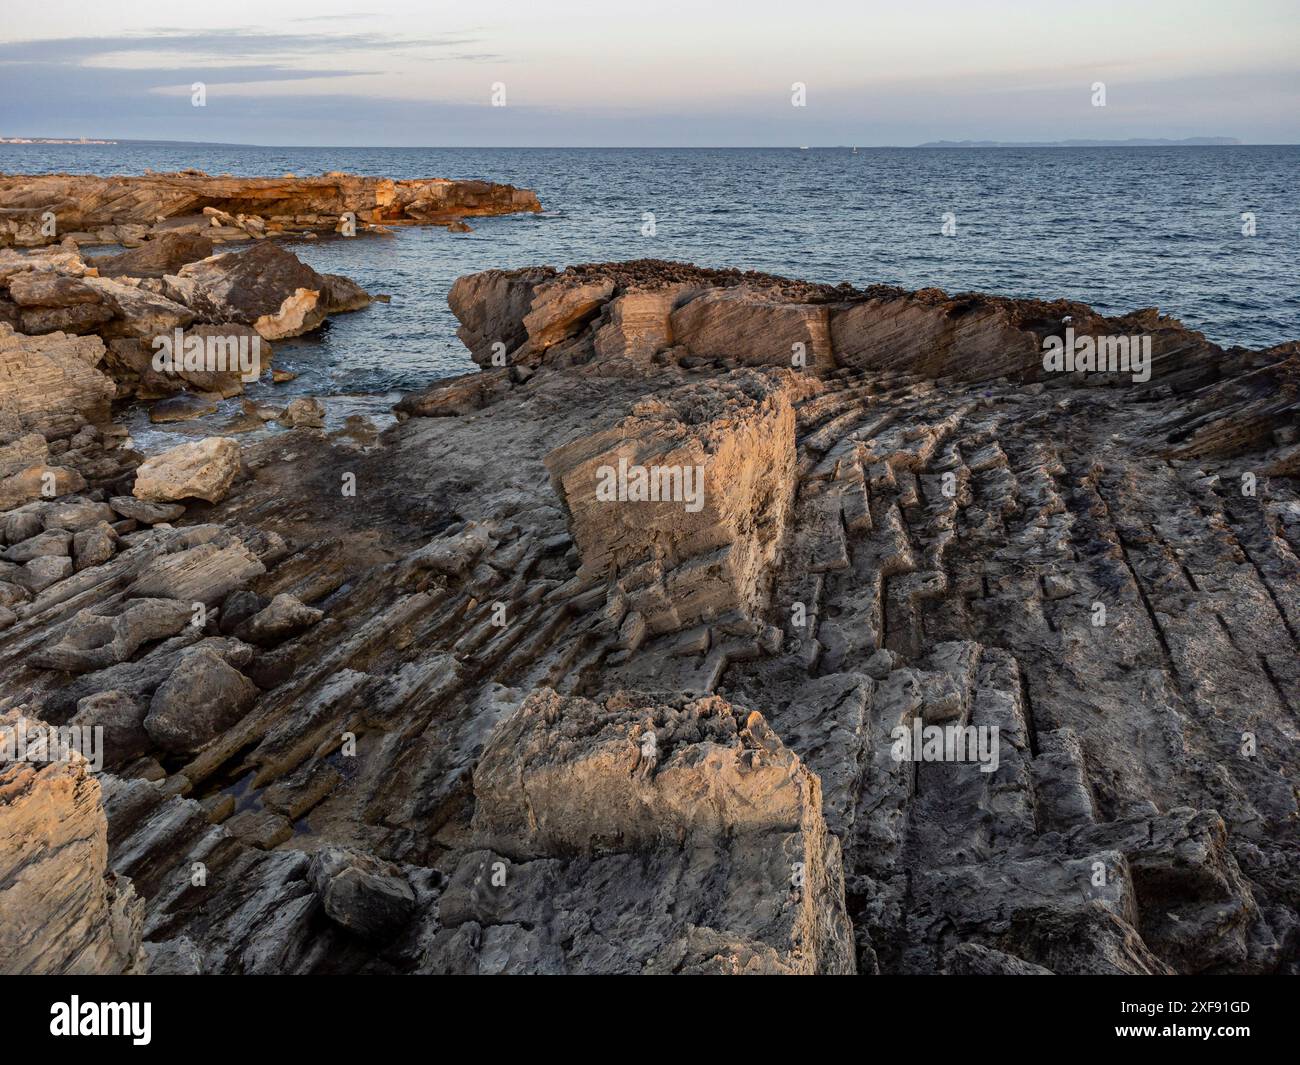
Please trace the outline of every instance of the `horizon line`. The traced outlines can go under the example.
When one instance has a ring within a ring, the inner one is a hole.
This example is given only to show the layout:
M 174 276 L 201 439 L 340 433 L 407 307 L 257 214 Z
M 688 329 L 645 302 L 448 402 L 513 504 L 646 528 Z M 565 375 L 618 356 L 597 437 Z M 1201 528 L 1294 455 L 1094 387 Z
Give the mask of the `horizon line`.
M 287 149 L 458 150 L 734 150 L 938 150 L 1114 148 L 1217 148 L 1300 147 L 1300 142 L 1255 142 L 1193 143 L 1213 138 L 1134 138 L 1122 140 L 1068 138 L 1058 141 L 1023 141 L 945 140 L 908 144 L 859 144 L 845 143 L 804 145 L 786 144 L 720 145 L 627 144 L 623 145 L 520 145 L 504 144 L 482 145 L 343 144 L 271 143 L 178 140 L 167 138 L 116 137 L 103 134 L 88 136 L 83 144 L 79 136 L 29 135 L 14 134 L 0 141 L 1 146 L 21 146 L 25 143 L 75 147 L 110 147 L 125 143 L 234 148 Z

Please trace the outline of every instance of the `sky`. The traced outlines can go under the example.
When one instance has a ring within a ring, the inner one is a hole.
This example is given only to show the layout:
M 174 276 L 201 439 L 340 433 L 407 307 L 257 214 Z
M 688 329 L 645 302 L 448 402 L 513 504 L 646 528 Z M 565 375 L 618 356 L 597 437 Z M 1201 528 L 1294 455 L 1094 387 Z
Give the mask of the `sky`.
M 274 145 L 461 146 L 675 146 L 910 145 L 937 139 L 1020 141 L 1228 136 L 1246 143 L 1300 143 L 1300 0 L 855 0 L 734 0 L 404 2 L 315 0 L 224 0 L 216 4 L 178 4 L 171 0 L 49 0 L 23 4 L 5 0 L 0 29 L 0 135 L 182 140 Z M 1098 81 L 1105 85 L 1105 106 L 1093 105 Z M 193 106 L 196 82 L 204 85 L 204 106 Z M 794 106 L 796 82 L 803 85 L 803 106 Z

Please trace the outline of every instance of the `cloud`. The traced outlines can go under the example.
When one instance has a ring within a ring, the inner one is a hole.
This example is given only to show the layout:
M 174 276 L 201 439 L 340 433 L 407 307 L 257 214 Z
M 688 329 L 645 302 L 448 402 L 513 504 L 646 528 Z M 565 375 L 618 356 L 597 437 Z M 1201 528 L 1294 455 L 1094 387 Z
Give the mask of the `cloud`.
M 371 32 L 267 32 L 247 27 L 212 31 L 160 30 L 145 34 L 70 37 L 0 42 L 0 130 L 17 135 L 43 135 L 52 130 L 94 131 L 103 135 L 210 139 L 206 129 L 221 122 L 229 139 L 275 138 L 269 115 L 284 115 L 283 136 L 340 109 L 360 116 L 382 102 L 373 96 L 323 95 L 305 83 L 382 76 L 390 71 L 381 60 L 398 54 L 415 61 L 497 62 L 500 57 L 469 48 L 481 39 L 466 33 L 408 36 Z M 191 109 L 188 96 L 195 80 L 208 86 L 208 108 Z M 229 123 L 238 115 L 250 123 L 250 132 L 241 136 Z
M 1300 79 L 1293 68 L 1259 65 L 1251 70 L 1173 76 L 1116 68 L 1105 71 L 1111 98 L 1105 110 L 1090 107 L 1091 67 L 1040 69 L 1014 77 L 997 70 L 948 78 L 859 76 L 855 82 L 810 87 L 808 108 L 791 108 L 785 91 L 757 93 L 745 82 L 715 92 L 671 91 L 673 79 L 638 106 L 619 106 L 618 92 L 560 103 L 526 79 L 537 64 L 517 45 L 509 108 L 489 108 L 487 82 L 433 64 L 506 62 L 472 44 L 482 39 L 478 29 L 407 36 L 377 32 L 292 32 L 235 27 L 209 31 L 166 29 L 148 33 L 0 42 L 0 132 L 23 136 L 91 136 L 290 145 L 652 145 L 909 144 L 940 139 L 1054 140 L 1059 138 L 1230 135 L 1249 142 L 1295 142 Z M 207 107 L 191 108 L 188 88 L 196 80 L 208 85 Z
M 298 56 L 424 48 L 445 49 L 480 43 L 481 38 L 456 34 L 410 37 L 369 32 L 330 33 L 272 33 L 251 29 L 228 29 L 219 31 L 164 31 L 147 34 L 54 38 L 0 42 L 0 63 L 28 63 L 37 62 L 84 66 L 88 61 L 117 55 L 186 52 L 198 58 L 251 59 L 270 55 L 288 59 Z

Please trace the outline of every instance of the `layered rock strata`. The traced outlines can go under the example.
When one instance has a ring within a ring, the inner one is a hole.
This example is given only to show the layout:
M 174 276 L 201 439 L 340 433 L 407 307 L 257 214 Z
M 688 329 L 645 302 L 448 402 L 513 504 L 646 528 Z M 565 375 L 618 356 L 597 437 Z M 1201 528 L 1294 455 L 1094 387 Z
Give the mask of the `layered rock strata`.
M 330 315 L 358 310 L 370 305 L 371 297 L 347 277 L 318 273 L 278 244 L 262 243 L 246 250 L 202 257 L 212 247 L 164 238 L 148 242 L 137 252 L 114 257 L 112 277 L 102 276 L 98 260 L 85 260 L 74 243 L 27 254 L 7 250 L 0 252 L 0 409 L 17 414 L 39 411 L 76 412 L 99 424 L 107 422 L 111 401 L 135 398 L 150 400 L 182 392 L 219 399 L 241 394 L 248 383 L 272 371 L 272 341 L 302 335 L 319 327 Z M 167 245 L 155 254 L 153 244 Z
M 66 463 L 59 493 L 20 495 L 1 520 L 0 704 L 54 723 L 101 723 L 110 739 L 101 780 L 110 869 L 144 899 L 143 943 L 151 972 L 430 972 L 1295 973 L 1299 964 L 1300 852 L 1295 833 L 1300 765 L 1300 497 L 1296 482 L 1298 346 L 1224 350 L 1154 310 L 1108 320 L 1079 305 L 834 287 L 657 262 L 480 274 L 459 280 L 450 297 L 481 373 L 438 384 L 398 405 L 404 420 L 371 443 L 305 426 L 247 446 L 219 501 L 138 499 L 134 459 L 82 420 L 45 425 L 13 414 L 2 438 L 21 493 L 31 464 Z M 1042 341 L 1065 330 L 1151 337 L 1151 375 L 1044 372 Z M 703 466 L 703 497 L 601 497 L 599 469 Z
M 86 175 L 0 175 L 0 245 L 32 247 L 58 242 L 71 235 L 79 244 L 135 244 L 153 236 L 183 232 L 226 240 L 250 240 L 282 233 L 336 231 L 348 218 L 355 226 L 448 225 L 464 217 L 540 211 L 534 192 L 491 182 L 439 179 L 394 180 L 333 172 L 322 175 L 251 178 L 208 175 L 195 169 L 176 173 L 101 177 Z

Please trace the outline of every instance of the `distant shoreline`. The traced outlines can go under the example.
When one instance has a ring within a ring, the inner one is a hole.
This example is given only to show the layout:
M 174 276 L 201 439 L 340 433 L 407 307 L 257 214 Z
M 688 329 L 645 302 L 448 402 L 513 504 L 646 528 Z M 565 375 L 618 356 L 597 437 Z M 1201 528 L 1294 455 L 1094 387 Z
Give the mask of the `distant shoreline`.
M 1054 148 L 1083 147 L 1198 147 L 1243 146 L 1239 138 L 1225 137 L 1194 137 L 1179 139 L 1149 138 L 1132 138 L 1121 140 L 1099 139 L 1071 139 L 1038 142 L 1034 141 L 1015 142 L 982 140 L 963 140 L 957 141 L 943 140 L 926 142 L 916 146 L 922 148 L 975 148 L 984 147 L 1007 148 L 1045 147 Z
M 30 138 L 14 137 L 10 138 L 0 137 L 0 144 L 31 144 L 54 145 L 115 145 L 119 142 L 113 140 L 84 138 Z

